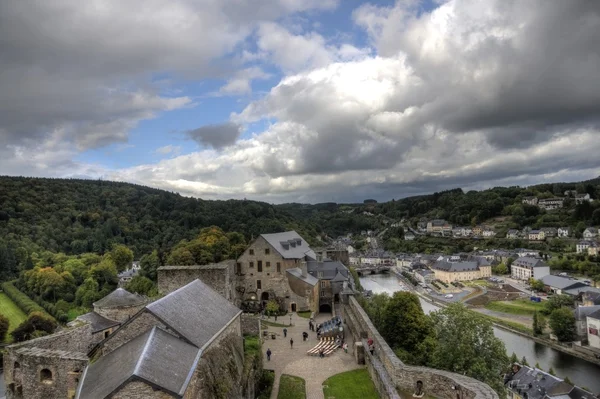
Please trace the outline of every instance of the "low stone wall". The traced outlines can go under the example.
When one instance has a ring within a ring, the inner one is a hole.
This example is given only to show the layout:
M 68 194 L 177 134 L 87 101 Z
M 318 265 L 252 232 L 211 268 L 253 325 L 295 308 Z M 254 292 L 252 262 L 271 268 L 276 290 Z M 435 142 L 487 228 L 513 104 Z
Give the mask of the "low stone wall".
M 410 392 L 414 392 L 419 381 L 421 382 L 425 394 L 440 398 L 457 399 L 498 399 L 498 395 L 486 384 L 468 377 L 453 373 L 424 367 L 417 367 L 405 365 L 395 354 L 376 329 L 367 315 L 355 298 L 351 296 L 348 303 L 341 310 L 342 316 L 355 342 L 360 340 L 364 346 L 367 338 L 372 338 L 374 342 L 374 352 L 372 356 L 366 347 L 364 358 L 372 378 L 382 398 L 396 398 L 397 393 L 391 390 L 392 386 Z

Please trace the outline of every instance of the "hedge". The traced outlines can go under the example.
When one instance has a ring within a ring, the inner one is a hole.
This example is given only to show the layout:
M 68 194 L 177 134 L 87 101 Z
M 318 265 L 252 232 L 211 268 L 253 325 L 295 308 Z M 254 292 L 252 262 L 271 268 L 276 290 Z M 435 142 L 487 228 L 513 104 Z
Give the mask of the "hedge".
M 16 288 L 12 282 L 5 282 L 0 285 L 4 293 L 25 313 L 29 315 L 33 312 L 40 312 L 47 315 L 54 320 L 54 318 L 42 307 L 26 295 Z

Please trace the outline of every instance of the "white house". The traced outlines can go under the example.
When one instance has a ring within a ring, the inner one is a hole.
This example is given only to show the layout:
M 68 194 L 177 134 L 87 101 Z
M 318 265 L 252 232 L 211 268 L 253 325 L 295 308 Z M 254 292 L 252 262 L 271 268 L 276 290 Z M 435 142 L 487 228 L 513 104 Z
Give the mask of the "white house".
M 561 227 L 559 228 L 558 229 L 557 234 L 559 238 L 566 238 L 570 236 L 571 235 L 571 231 L 570 227 Z
M 355 251 L 355 250 L 352 245 L 348 245 L 346 248 L 347 252 L 350 254 L 354 253 Z
M 577 204 L 581 204 L 584 202 L 589 202 L 591 199 L 590 195 L 586 193 L 587 194 L 576 194 L 575 197 L 575 203 Z
M 590 239 L 594 238 L 598 236 L 598 231 L 596 228 L 592 227 L 589 227 L 585 229 L 583 233 L 583 238 L 586 239 Z
M 576 245 L 576 252 L 579 253 L 587 253 L 589 246 L 590 248 L 591 242 L 592 241 L 584 240 L 580 240 Z
M 534 206 L 538 204 L 538 198 L 534 196 L 530 196 L 528 197 L 524 197 L 522 201 L 523 204 L 531 205 L 535 205 Z
M 509 239 L 517 239 L 519 236 L 519 231 L 515 229 L 510 229 L 507 231 L 506 238 Z
M 468 227 L 462 227 L 461 230 L 461 236 L 466 237 L 470 236 L 474 233 L 473 232 L 472 228 Z
M 497 233 L 493 230 L 488 228 L 484 228 L 482 232 L 483 237 L 494 237 L 496 234 Z
M 404 240 L 409 241 L 411 241 L 415 239 L 415 235 L 411 232 L 409 231 L 404 234 Z
M 540 259 L 529 257 L 520 257 L 513 262 L 511 266 L 511 277 L 516 279 L 528 281 L 531 278 L 538 280 L 545 276 L 550 275 L 550 269 L 548 265 Z
M 551 210 L 558 209 L 563 207 L 564 200 L 565 199 L 561 198 L 556 197 L 558 198 L 540 199 L 538 202 L 538 206 L 546 210 Z
M 596 349 L 600 349 L 600 332 L 599 334 L 600 327 L 600 309 L 587 316 L 587 326 L 588 340 L 589 346 Z

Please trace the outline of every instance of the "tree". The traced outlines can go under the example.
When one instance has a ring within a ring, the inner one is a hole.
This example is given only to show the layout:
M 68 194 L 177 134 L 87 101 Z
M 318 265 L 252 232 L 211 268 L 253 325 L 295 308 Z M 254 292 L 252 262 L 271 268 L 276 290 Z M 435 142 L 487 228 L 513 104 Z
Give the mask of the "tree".
M 548 371 L 549 374 L 553 376 L 556 376 L 555 372 L 551 366 L 550 369 Z
M 430 366 L 470 376 L 488 384 L 503 398 L 504 386 L 498 377 L 504 371 L 509 359 L 503 342 L 494 336 L 493 328 L 491 322 L 475 314 L 459 303 L 455 303 L 441 310 L 431 314 L 435 333 L 438 343 L 433 352 Z
M 269 300 L 267 303 L 265 310 L 267 314 L 267 315 L 272 316 L 270 315 L 275 315 L 279 312 L 280 306 L 279 308 L 279 303 L 275 300 Z
M 549 316 L 554 310 L 564 307 L 572 307 L 574 303 L 573 297 L 566 295 L 554 295 L 547 300 L 544 304 L 544 310 L 541 312 Z
M 129 268 L 132 263 L 134 257 L 132 252 L 129 248 L 124 245 L 115 245 L 110 253 L 111 258 L 115 265 L 118 272 L 121 272 Z
M 371 298 L 364 300 L 361 304 L 367 313 L 369 317 L 377 329 L 381 330 L 383 326 L 384 316 L 385 310 L 390 300 L 390 296 L 386 293 L 380 293 L 378 294 L 374 294 Z
M 572 310 L 564 307 L 562 308 L 553 310 L 549 319 L 549 324 L 554 334 L 560 342 L 570 342 L 574 340 L 576 336 L 576 320 Z
M 539 291 L 543 291 L 545 288 L 545 287 L 544 283 L 540 280 L 538 280 L 531 278 L 529 282 L 532 289 L 539 292 Z
M 540 315 L 539 315 L 537 311 L 535 311 L 533 317 L 533 332 L 535 336 L 538 336 L 543 334 L 544 324 L 543 325 L 544 322 Z
M 9 319 L 3 315 L 1 313 L 0 316 L 0 343 L 4 341 L 9 328 Z
M 57 322 L 40 312 L 32 312 L 27 319 L 18 326 L 11 334 L 13 338 L 16 342 L 21 342 L 33 338 L 37 332 L 42 332 L 46 334 L 50 334 L 53 333 L 57 326 Z
M 524 366 L 529 366 L 528 362 L 525 356 L 523 356 L 521 360 L 521 364 Z
M 508 274 L 508 267 L 503 263 L 501 263 L 496 266 L 492 268 L 494 274 L 499 275 L 504 275 Z
M 99 299 L 99 283 L 93 278 L 91 277 L 86 279 L 82 285 L 77 289 L 75 298 L 77 303 L 78 304 L 85 307 L 91 307 L 92 303 Z
M 156 286 L 153 281 L 146 277 L 138 275 L 132 278 L 125 288 L 128 291 L 151 297 L 157 295 L 158 293 Z
M 518 363 L 519 361 L 517 356 L 515 352 L 513 352 L 510 358 L 510 363 L 511 365 L 515 363 Z
M 184 247 L 180 247 L 172 251 L 167 260 L 167 264 L 180 266 L 185 265 L 194 265 L 195 262 L 192 253 L 188 249 Z
M 142 271 L 142 275 L 143 275 L 154 281 L 158 280 L 157 279 L 157 270 L 160 265 L 160 259 L 157 250 L 153 250 L 152 253 L 144 255 L 140 260 L 140 266 Z
M 415 294 L 408 292 L 395 292 L 393 296 L 389 299 L 382 316 L 382 325 L 381 332 L 387 343 L 394 349 L 401 349 L 410 354 L 416 353 L 417 346 L 428 336 L 433 332 L 431 323 L 428 317 L 424 313 L 418 298 Z
M 511 274 L 512 271 L 511 270 L 512 263 L 514 262 L 514 258 L 510 257 L 509 257 L 506 262 L 506 265 L 508 269 L 508 274 Z

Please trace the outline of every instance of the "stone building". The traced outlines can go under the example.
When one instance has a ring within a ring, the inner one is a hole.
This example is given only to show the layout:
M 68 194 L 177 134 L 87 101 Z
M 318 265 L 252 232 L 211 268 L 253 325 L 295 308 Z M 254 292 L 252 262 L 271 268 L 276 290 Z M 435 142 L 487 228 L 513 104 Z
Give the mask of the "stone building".
M 258 299 L 263 305 L 271 299 L 277 299 L 281 307 L 289 311 L 307 310 L 318 311 L 318 285 L 316 279 L 306 272 L 306 261 L 316 261 L 316 254 L 299 234 L 294 231 L 282 232 L 284 233 L 262 234 L 256 239 L 251 244 L 238 259 L 235 266 L 236 284 L 236 292 L 239 300 Z
M 159 267 L 157 271 L 158 279 L 158 289 L 161 294 L 167 294 L 197 279 L 201 280 L 228 300 L 235 303 L 235 295 L 232 288 L 234 287 L 235 260 L 227 260 L 219 263 L 206 265 L 182 266 L 165 266 Z
M 83 399 L 98 399 L 107 397 L 128 398 L 213 398 L 218 390 L 225 397 L 242 397 L 243 343 L 241 325 L 241 311 L 208 285 L 199 280 L 195 280 L 160 299 L 147 305 L 90 352 L 93 362 L 87 366 L 81 378 L 76 397 Z
M 483 257 L 473 257 L 468 260 L 451 261 L 449 258 L 435 262 L 431 267 L 435 274 L 435 278 L 446 283 L 450 283 L 456 281 L 470 281 L 490 277 L 492 273 L 491 270 L 491 264 Z
M 319 302 L 319 311 L 326 312 L 332 312 L 332 304 L 340 301 L 339 295 L 343 288 L 343 282 L 351 283 L 350 274 L 346 266 L 339 261 L 327 260 L 323 261 L 310 261 L 306 262 L 307 266 L 307 270 L 309 274 L 318 279 Z
M 147 302 L 147 298 L 138 294 L 131 293 L 122 288 L 117 288 L 116 290 L 93 304 L 94 312 L 107 319 L 116 321 L 120 323 L 128 320 L 145 306 Z

